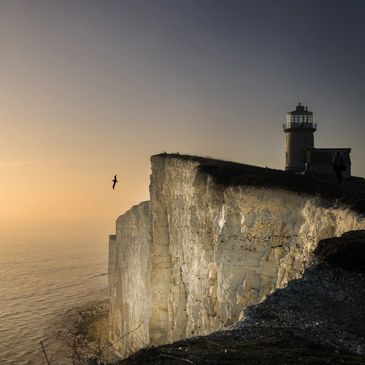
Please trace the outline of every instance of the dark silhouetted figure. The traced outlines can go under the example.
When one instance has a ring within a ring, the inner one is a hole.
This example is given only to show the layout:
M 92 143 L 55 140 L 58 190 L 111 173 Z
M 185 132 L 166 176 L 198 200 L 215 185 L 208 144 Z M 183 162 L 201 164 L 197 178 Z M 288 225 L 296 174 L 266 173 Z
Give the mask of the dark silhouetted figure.
M 335 172 L 337 179 L 338 183 L 341 183 L 342 179 L 342 172 L 346 170 L 346 168 L 343 157 L 342 156 L 339 152 L 337 152 L 333 162 L 333 168 Z
M 117 176 L 118 175 L 115 175 L 113 181 L 112 179 L 113 182 L 113 184 L 112 187 L 114 191 L 117 181 L 118 183 Z

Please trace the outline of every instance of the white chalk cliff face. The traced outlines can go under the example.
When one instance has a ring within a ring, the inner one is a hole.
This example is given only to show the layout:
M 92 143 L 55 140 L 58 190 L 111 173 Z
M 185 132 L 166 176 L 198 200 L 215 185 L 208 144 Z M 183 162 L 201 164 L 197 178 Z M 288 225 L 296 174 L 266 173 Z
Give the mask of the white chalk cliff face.
M 134 207 L 116 220 L 117 234 L 110 239 L 109 278 L 111 303 L 110 314 L 110 340 L 123 357 L 145 346 L 162 344 L 197 335 L 205 335 L 217 330 L 229 327 L 243 317 L 243 311 L 247 306 L 261 302 L 269 293 L 301 275 L 312 251 L 320 239 L 337 236 L 349 230 L 365 229 L 365 220 L 352 211 L 345 208 L 333 208 L 320 199 L 312 196 L 278 189 L 249 186 L 236 186 L 224 187 L 215 183 L 210 175 L 201 173 L 197 168 L 200 163 L 192 160 L 160 155 L 151 157 L 152 170 L 149 201 Z
M 149 310 L 150 306 L 149 291 L 150 253 L 151 235 L 150 237 L 149 203 L 145 202 L 134 207 L 116 220 L 116 235 L 110 236 L 109 247 L 109 266 L 108 273 L 110 297 L 110 337 L 121 356 L 131 352 L 150 342 L 149 337 Z

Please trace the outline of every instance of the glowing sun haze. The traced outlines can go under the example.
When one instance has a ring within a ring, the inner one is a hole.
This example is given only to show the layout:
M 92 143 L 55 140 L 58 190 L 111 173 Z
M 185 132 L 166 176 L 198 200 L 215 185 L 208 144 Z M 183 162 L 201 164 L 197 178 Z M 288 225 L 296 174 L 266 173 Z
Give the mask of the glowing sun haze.
M 275 168 L 284 167 L 284 134 L 281 128 L 286 113 L 300 101 L 312 110 L 318 126 L 314 145 L 321 147 L 352 147 L 353 175 L 365 176 L 364 112 L 365 86 L 365 2 L 353 0 L 266 0 L 238 1 L 155 0 L 91 1 L 5 0 L 0 2 L 0 188 L 0 238 L 17 238 L 98 236 L 102 239 L 113 230 L 113 221 L 120 213 L 136 203 L 148 199 L 149 155 L 165 151 L 196 154 Z M 111 187 L 113 175 L 117 173 L 119 182 L 114 192 Z

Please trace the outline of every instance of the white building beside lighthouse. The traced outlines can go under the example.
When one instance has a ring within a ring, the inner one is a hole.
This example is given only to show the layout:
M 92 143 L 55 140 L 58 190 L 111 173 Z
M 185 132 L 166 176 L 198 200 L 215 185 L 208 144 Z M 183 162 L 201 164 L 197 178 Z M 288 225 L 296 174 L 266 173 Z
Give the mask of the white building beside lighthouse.
M 288 112 L 286 116 L 286 121 L 283 125 L 283 130 L 286 135 L 285 162 L 285 170 L 290 172 L 299 173 L 308 172 L 322 174 L 334 174 L 333 165 L 334 157 L 338 151 L 343 159 L 346 169 L 343 173 L 344 178 L 351 176 L 351 171 L 350 148 L 314 148 L 314 133 L 317 129 L 317 124 L 313 120 L 313 113 L 299 103 L 294 111 Z

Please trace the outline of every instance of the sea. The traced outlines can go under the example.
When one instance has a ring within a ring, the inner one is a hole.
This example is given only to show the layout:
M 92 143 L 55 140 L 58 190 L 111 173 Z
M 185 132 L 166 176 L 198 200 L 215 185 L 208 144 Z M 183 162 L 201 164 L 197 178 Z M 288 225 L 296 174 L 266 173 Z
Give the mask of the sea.
M 52 365 L 68 365 L 73 363 L 70 359 L 71 352 L 59 335 L 66 327 L 71 325 L 77 311 L 107 299 L 108 295 L 107 278 L 107 263 L 108 249 L 107 238 L 104 242 L 89 240 L 79 240 L 75 239 L 67 242 L 54 240 L 26 242 L 0 241 L 0 365 L 38 365 L 47 364 L 39 341 L 44 343 L 46 353 Z

